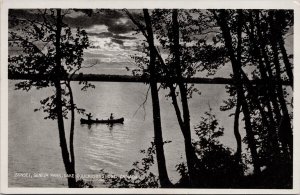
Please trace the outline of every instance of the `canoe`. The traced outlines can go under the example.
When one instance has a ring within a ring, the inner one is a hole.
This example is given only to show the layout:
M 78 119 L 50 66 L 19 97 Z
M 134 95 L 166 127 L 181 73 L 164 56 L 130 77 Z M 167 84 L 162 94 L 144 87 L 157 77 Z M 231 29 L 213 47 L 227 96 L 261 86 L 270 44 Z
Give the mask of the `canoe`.
M 86 124 L 101 123 L 111 124 L 116 123 L 122 123 L 124 122 L 124 118 L 122 117 L 123 118 L 114 119 L 110 120 L 112 119 L 102 120 L 95 120 L 89 119 L 91 120 L 81 118 L 80 120 L 81 124 Z

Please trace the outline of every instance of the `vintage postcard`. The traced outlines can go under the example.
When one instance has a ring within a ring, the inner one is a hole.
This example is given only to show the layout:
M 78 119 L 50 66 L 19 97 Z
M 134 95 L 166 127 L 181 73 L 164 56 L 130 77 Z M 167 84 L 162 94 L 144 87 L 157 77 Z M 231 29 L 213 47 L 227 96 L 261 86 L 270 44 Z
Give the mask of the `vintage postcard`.
M 3 0 L 1 7 L 1 193 L 60 193 L 147 193 L 174 194 L 178 193 L 201 194 L 245 193 L 290 194 L 300 193 L 299 144 L 299 79 L 299 35 L 300 1 L 197 1 L 193 0 L 181 1 L 162 0 L 158 1 L 118 0 L 73 1 L 37 0 Z

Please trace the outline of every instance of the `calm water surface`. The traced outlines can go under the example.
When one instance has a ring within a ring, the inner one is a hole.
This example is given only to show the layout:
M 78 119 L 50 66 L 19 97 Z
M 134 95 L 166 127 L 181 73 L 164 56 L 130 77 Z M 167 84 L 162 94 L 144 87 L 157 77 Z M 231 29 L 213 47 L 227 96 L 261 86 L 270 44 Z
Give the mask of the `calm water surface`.
M 131 168 L 133 162 L 141 159 L 140 150 L 148 147 L 153 139 L 153 131 L 151 101 L 150 93 L 144 108 L 137 110 L 144 100 L 148 87 L 141 83 L 115 83 L 101 82 L 95 83 L 96 89 L 90 89 L 83 93 L 77 83 L 73 83 L 74 96 L 77 106 L 85 109 L 93 114 L 94 118 L 100 119 L 109 117 L 110 113 L 114 113 L 115 117 L 125 117 L 124 125 L 116 125 L 112 127 L 102 124 L 88 126 L 80 124 L 80 116 L 76 114 L 75 129 L 75 139 L 74 143 L 76 159 L 76 171 L 80 174 L 99 174 L 101 169 L 113 174 L 121 175 Z M 54 89 L 32 90 L 28 92 L 14 90 L 15 81 L 9 81 L 9 125 L 8 129 L 9 143 L 9 186 L 14 187 L 67 187 L 66 178 L 45 177 L 33 178 L 15 177 L 17 173 L 65 173 L 59 145 L 57 122 L 52 120 L 44 120 L 45 115 L 41 111 L 33 112 L 34 108 L 38 108 L 42 98 L 54 93 Z M 220 119 L 220 124 L 225 127 L 225 134 L 221 141 L 226 145 L 235 148 L 235 141 L 233 140 L 232 119 L 228 117 L 229 112 L 220 112 L 219 108 L 225 96 L 225 89 L 223 85 L 195 85 L 202 91 L 202 95 L 195 94 L 190 101 L 191 121 L 192 127 L 197 123 L 204 112 L 208 110 L 208 103 Z M 171 179 L 174 183 L 180 178 L 174 166 L 184 160 L 183 138 L 179 128 L 171 101 L 165 98 L 166 91 L 160 90 L 163 134 L 164 138 L 173 142 L 165 145 L 165 152 L 168 170 Z M 93 180 L 93 185 L 97 187 L 105 187 L 101 182 Z M 69 121 L 65 120 L 65 125 L 68 136 Z M 157 172 L 155 165 L 152 172 Z

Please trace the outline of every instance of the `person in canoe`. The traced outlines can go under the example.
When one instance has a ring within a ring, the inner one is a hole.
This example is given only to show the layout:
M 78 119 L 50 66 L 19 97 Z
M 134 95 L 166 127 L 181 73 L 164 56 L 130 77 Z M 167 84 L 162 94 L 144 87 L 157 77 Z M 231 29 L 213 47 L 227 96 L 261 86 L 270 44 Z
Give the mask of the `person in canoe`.
M 88 115 L 87 113 L 88 120 L 91 120 L 92 116 L 92 114 L 90 112 Z
M 113 114 L 112 112 L 109 119 L 112 120 L 114 119 Z

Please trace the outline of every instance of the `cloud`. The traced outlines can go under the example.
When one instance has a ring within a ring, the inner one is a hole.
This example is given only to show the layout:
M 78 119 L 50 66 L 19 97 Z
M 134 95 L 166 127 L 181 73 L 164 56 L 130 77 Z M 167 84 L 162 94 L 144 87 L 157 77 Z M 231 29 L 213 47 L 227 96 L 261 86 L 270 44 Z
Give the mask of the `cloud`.
M 95 25 L 103 25 L 107 26 L 107 31 L 116 34 L 122 34 L 127 33 L 132 31 L 134 26 L 130 19 L 129 21 L 127 18 L 121 10 L 105 10 L 101 9 L 103 10 L 98 11 L 98 13 L 94 13 L 90 16 L 86 15 L 80 15 L 77 17 L 72 17 L 66 16 L 64 20 L 64 21 L 72 27 L 78 27 L 87 28 L 85 29 L 91 28 Z
M 88 34 L 93 43 L 91 47 L 92 48 L 96 48 L 111 47 L 113 46 L 114 47 L 118 46 L 120 49 L 127 50 L 134 49 L 138 43 L 138 41 L 137 37 L 132 35 L 131 33 L 123 34 L 116 34 L 109 32 L 104 32 L 98 33 L 90 32 Z M 99 45 L 100 42 L 106 42 L 106 44 L 105 45 L 101 44 Z
M 32 12 L 34 11 L 33 10 L 21 9 L 9 9 L 9 18 L 15 17 L 20 18 L 32 19 L 37 18 L 37 14 Z
M 123 46 L 120 42 L 116 41 L 112 41 L 112 38 L 104 38 L 90 37 L 90 41 L 91 45 L 89 50 L 107 51 L 123 51 Z
M 88 33 L 89 36 L 95 36 L 99 38 L 112 38 L 122 40 L 132 40 L 136 39 L 136 37 L 128 36 L 127 36 L 116 34 L 109 32 L 102 32 L 98 33 Z
M 8 18 L 8 24 L 10 29 L 15 29 L 13 28 L 17 26 L 15 25 L 21 25 L 18 23 L 14 23 L 16 22 L 15 18 L 21 19 L 34 20 L 38 22 L 40 22 L 44 19 L 41 17 L 39 17 L 37 9 L 36 10 L 24 9 L 9 9 Z
M 87 13 L 92 10 L 78 10 L 74 11 L 69 11 L 67 15 L 64 16 L 64 23 L 68 24 L 74 31 L 76 27 L 81 27 L 85 29 L 88 34 L 90 43 L 90 47 L 85 51 L 85 57 L 90 58 L 105 59 L 114 58 L 117 56 L 108 56 L 103 54 L 103 52 L 118 53 L 125 53 L 128 55 L 133 52 L 134 53 L 141 51 L 141 47 L 140 43 L 144 36 L 137 34 L 133 33 L 134 24 L 132 24 L 130 19 L 120 10 L 98 10 L 97 14 L 95 10 L 92 11 L 94 12 L 90 17 Z M 14 9 L 9 11 L 10 18 L 13 15 L 18 18 L 33 19 L 38 21 L 42 21 L 43 19 L 40 14 L 45 10 L 41 10 L 42 12 L 36 9 Z M 47 9 L 47 13 L 46 18 L 50 18 L 51 9 Z M 63 15 L 68 10 L 62 10 Z M 118 57 L 119 60 L 125 60 L 122 58 Z M 98 54 L 100 51 L 102 54 Z M 55 21 L 52 19 L 53 23 Z
M 95 25 L 92 27 L 84 30 L 90 35 L 93 36 L 95 36 L 100 33 L 108 32 L 108 27 L 105 25 Z
M 114 9 L 112 10 L 105 9 L 101 9 L 97 11 L 93 10 L 93 15 L 86 14 L 92 10 L 75 10 L 71 11 L 67 10 L 62 10 L 62 14 L 69 12 L 63 17 L 63 22 L 74 28 L 77 27 L 88 29 L 92 28 L 97 25 L 104 25 L 107 27 L 107 31 L 116 34 L 124 34 L 133 31 L 134 25 L 121 10 Z M 13 16 L 19 18 L 30 19 L 34 19 L 38 21 L 42 21 L 44 17 L 40 17 L 44 10 L 39 11 L 38 9 L 9 9 L 9 19 L 11 24 L 13 21 Z M 49 17 L 51 12 L 49 8 L 46 13 L 46 18 L 54 22 L 53 18 Z
M 110 58 L 111 56 L 112 55 L 108 55 L 101 52 L 102 53 L 97 52 L 97 53 L 90 51 L 86 51 L 85 50 L 84 57 L 89 58 Z
M 93 33 L 88 33 L 89 36 L 94 36 L 98 38 L 109 38 L 113 37 L 114 34 L 110 32 L 105 32 L 97 33 L 91 32 Z
M 118 44 L 123 46 L 124 42 L 123 40 L 117 39 L 112 38 L 111 41 Z

